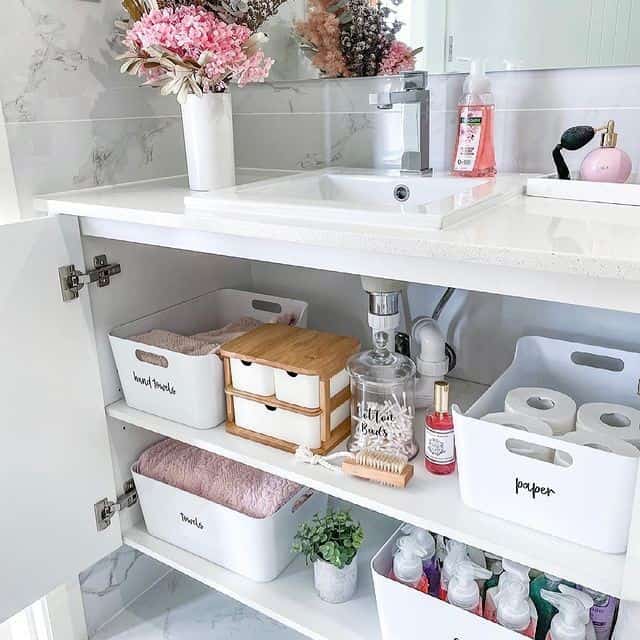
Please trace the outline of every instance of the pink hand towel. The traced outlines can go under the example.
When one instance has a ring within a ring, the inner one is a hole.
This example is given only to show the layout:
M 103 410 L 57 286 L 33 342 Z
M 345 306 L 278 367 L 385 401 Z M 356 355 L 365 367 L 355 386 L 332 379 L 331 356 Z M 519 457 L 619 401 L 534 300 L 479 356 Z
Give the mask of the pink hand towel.
M 295 495 L 302 489 L 301 485 L 195 447 L 170 439 L 165 439 L 153 445 L 142 453 L 138 459 L 137 468 L 140 474 L 222 505 L 254 518 L 264 518 L 273 515 Z

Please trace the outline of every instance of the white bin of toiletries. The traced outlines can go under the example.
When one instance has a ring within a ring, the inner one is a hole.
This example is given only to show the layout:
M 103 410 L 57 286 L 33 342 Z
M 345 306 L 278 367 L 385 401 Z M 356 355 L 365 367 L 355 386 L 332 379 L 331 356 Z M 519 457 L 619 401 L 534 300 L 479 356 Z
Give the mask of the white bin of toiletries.
M 314 409 L 320 407 L 320 380 L 318 376 L 303 375 L 277 368 L 274 372 L 275 384 L 275 396 L 280 401 L 310 409 Z M 350 379 L 345 369 L 330 378 L 330 397 L 333 397 L 349 385 Z
M 433 640 L 521 640 L 522 636 L 476 615 L 390 579 L 389 574 L 392 568 L 393 554 L 396 548 L 396 541 L 402 534 L 400 527 L 372 559 L 371 566 L 382 640 L 420 640 L 424 637 Z
M 220 289 L 121 326 L 111 331 L 109 337 L 125 400 L 130 407 L 199 429 L 213 428 L 225 420 L 226 410 L 222 361 L 216 353 L 200 356 L 188 355 L 136 342 L 130 338 L 155 329 L 162 329 L 186 336 L 222 327 L 247 316 L 264 323 L 276 322 L 280 318 L 292 318 L 297 326 L 306 327 L 308 306 L 306 302 L 229 289 Z M 158 364 L 149 363 L 147 354 L 153 355 Z M 273 393 L 273 378 L 270 387 Z
M 559 391 L 573 398 L 578 406 L 592 402 L 608 402 L 640 408 L 637 392 L 640 354 L 540 337 L 523 337 L 518 341 L 513 363 L 465 414 L 453 407 L 460 490 L 463 503 L 475 509 L 603 552 L 624 553 L 627 548 L 639 459 L 526 432 L 481 420 L 486 414 L 504 411 L 505 397 L 510 390 L 521 387 L 542 387 Z M 572 458 L 572 464 L 567 467 L 513 453 L 507 446 L 508 440 L 516 440 L 564 452 Z
M 321 446 L 321 414 L 319 409 L 317 415 L 306 415 L 289 411 L 281 407 L 260 403 L 234 395 L 233 400 L 234 406 L 235 424 L 242 428 L 298 445 L 304 445 L 314 450 Z M 350 401 L 348 400 L 331 412 L 331 430 L 341 425 L 350 416 Z
M 257 582 L 267 582 L 276 578 L 296 556 L 290 551 L 294 536 L 299 524 L 310 519 L 317 513 L 326 512 L 328 497 L 304 486 L 289 501 L 271 516 L 264 518 L 254 518 L 229 508 L 139 474 L 136 464 L 132 468 L 132 474 L 139 497 L 146 527 L 149 534 Z

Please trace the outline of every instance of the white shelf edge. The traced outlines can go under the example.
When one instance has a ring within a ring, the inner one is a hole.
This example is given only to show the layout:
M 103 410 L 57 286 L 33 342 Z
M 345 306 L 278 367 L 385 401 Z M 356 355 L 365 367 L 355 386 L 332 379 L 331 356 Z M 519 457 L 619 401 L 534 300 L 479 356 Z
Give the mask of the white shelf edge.
M 226 433 L 222 425 L 211 430 L 197 430 L 128 407 L 124 401 L 119 401 L 107 407 L 107 414 L 112 418 L 198 447 L 291 480 L 399 521 L 404 521 L 461 541 L 468 544 L 617 597 L 621 596 L 626 556 L 602 553 L 468 508 L 460 500 L 456 476 L 437 478 L 425 472 L 420 456 L 414 462 L 416 472 L 412 483 L 404 490 L 385 487 L 296 462 L 292 455 Z
M 398 523 L 377 515 L 357 512 L 353 515 L 362 522 L 366 533 L 365 545 L 360 552 L 358 589 L 354 600 L 342 605 L 330 605 L 320 600 L 314 591 L 312 568 L 305 568 L 303 559 L 299 557 L 274 581 L 267 583 L 257 583 L 225 569 L 193 554 L 150 535 L 141 521 L 123 534 L 124 542 L 131 547 L 286 626 L 313 640 L 335 640 L 341 638 L 352 640 L 378 640 L 380 636 L 375 599 L 369 565 L 371 559 L 392 533 Z

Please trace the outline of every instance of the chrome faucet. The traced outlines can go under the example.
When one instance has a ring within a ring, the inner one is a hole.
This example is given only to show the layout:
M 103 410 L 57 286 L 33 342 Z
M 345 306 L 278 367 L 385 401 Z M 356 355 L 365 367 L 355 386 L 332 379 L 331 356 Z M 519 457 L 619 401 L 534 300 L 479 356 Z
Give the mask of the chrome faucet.
M 430 107 L 430 92 L 428 88 L 428 72 L 415 71 L 402 73 L 403 89 L 399 91 L 385 91 L 369 95 L 370 104 L 376 105 L 378 109 L 392 109 L 394 105 L 399 104 L 403 105 L 403 150 L 401 162 L 401 172 L 425 175 L 432 175 L 432 170 L 429 166 L 429 129 Z

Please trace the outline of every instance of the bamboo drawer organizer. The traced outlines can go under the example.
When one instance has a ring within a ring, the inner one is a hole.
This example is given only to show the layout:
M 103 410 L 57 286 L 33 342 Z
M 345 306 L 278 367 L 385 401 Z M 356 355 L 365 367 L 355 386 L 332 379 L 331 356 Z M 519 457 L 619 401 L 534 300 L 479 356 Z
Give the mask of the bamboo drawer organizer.
M 280 415 L 294 418 L 291 427 L 291 434 L 295 429 L 295 417 L 299 416 L 301 420 L 318 418 L 319 446 L 311 447 L 315 453 L 325 455 L 349 436 L 351 430 L 350 419 L 350 410 L 345 413 L 345 404 L 349 408 L 350 388 L 344 371 L 348 358 L 360 349 L 359 341 L 353 338 L 278 324 L 267 324 L 225 344 L 219 355 L 223 358 L 227 412 L 226 430 L 233 434 L 293 453 L 299 444 L 288 440 L 279 423 L 279 437 L 258 432 L 262 425 L 255 424 L 256 431 L 236 424 L 235 401 L 246 407 L 248 400 L 252 407 L 263 407 L 273 412 L 277 421 L 276 409 L 283 410 Z M 276 378 L 284 372 L 294 381 L 318 385 L 318 407 L 310 408 L 278 399 L 277 384 L 275 395 L 266 396 L 234 388 L 231 360 L 239 361 L 247 367 L 253 364 L 262 365 L 260 374 L 264 377 L 264 367 L 268 367 Z M 344 415 L 338 425 L 332 423 L 332 417 Z M 337 378 L 342 382 L 340 390 L 333 384 Z

